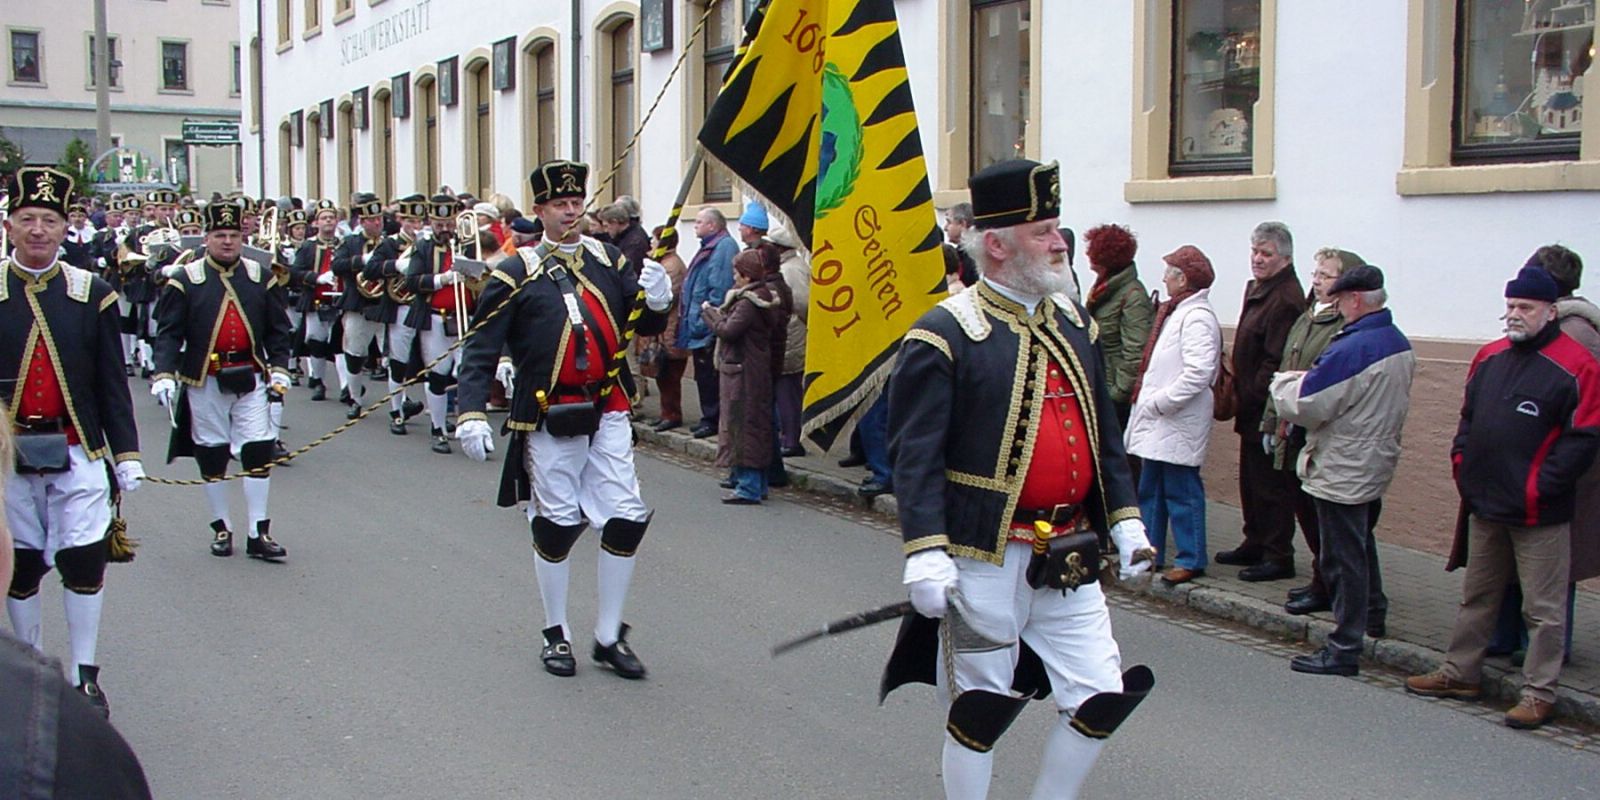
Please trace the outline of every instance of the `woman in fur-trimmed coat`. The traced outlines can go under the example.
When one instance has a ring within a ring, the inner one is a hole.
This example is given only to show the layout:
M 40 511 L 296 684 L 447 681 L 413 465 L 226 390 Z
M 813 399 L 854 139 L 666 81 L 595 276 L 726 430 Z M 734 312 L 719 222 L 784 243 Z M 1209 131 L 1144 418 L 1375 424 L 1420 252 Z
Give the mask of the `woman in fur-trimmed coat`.
M 734 258 L 735 284 L 720 307 L 704 304 L 701 315 L 717 339 L 715 361 L 719 374 L 719 401 L 721 406 L 717 466 L 733 469 L 734 492 L 722 499 L 729 504 L 758 504 L 767 494 L 766 471 L 776 451 L 774 423 L 774 382 L 782 357 L 785 332 L 792 301 L 779 273 L 771 247 L 747 250 Z

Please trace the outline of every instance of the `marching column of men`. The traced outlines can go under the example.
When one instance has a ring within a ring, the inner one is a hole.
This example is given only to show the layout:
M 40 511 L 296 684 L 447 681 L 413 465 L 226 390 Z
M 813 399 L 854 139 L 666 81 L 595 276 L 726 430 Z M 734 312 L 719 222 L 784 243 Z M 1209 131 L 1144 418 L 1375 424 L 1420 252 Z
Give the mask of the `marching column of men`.
M 423 237 L 422 223 L 428 214 L 428 203 L 422 195 L 414 194 L 398 200 L 396 216 L 400 229 L 392 237 L 394 257 L 369 259 L 361 273 L 365 280 L 382 281 L 383 295 L 380 299 L 380 319 L 384 327 L 384 337 L 388 371 L 387 387 L 390 394 L 390 433 L 397 435 L 407 435 L 406 421 L 424 408 L 410 399 L 403 383 L 411 377 L 411 352 L 416 330 L 405 322 L 416 294 L 407 287 L 405 274 L 408 268 L 413 250 Z
M 370 346 L 378 340 L 382 325 L 380 301 L 386 290 L 385 282 L 366 278 L 360 273 L 369 262 L 391 260 L 397 255 L 394 240 L 383 236 L 382 202 L 373 194 L 361 193 L 352 198 L 351 215 L 357 220 L 360 230 L 346 237 L 331 259 L 330 268 L 343 290 L 339 300 L 343 370 L 340 375 L 350 398 L 349 419 L 357 418 L 366 399 L 367 373 L 365 367 Z
M 325 199 L 315 204 L 311 218 L 316 237 L 306 240 L 295 254 L 291 281 L 303 288 L 298 310 L 304 315 L 304 350 L 307 361 L 306 370 L 311 401 L 320 401 L 326 399 L 325 362 L 336 358 L 332 343 L 333 329 L 340 316 L 339 302 L 342 290 L 338 276 L 332 271 L 333 258 L 340 244 L 335 235 L 339 217 L 338 208 Z M 342 389 L 345 384 L 342 360 L 336 362 Z
M 475 297 L 464 274 L 456 269 L 456 251 L 469 243 L 455 243 L 456 214 L 459 204 L 455 197 L 439 193 L 428 200 L 428 214 L 432 235 L 415 245 L 404 275 L 404 287 L 413 297 L 404 319 L 401 343 L 405 349 L 391 352 L 391 361 L 395 352 L 408 353 L 413 338 L 420 346 L 422 364 L 429 366 L 426 378 L 426 406 L 430 419 L 431 450 L 448 455 L 451 451 L 446 432 L 447 391 L 454 382 L 455 365 L 460 353 L 449 349 L 464 328 L 463 310 L 469 314 L 474 307 Z
M 116 292 L 102 278 L 58 260 L 57 252 L 64 239 L 73 180 L 65 174 L 45 167 L 19 170 L 4 225 L 15 252 L 0 261 L 0 374 L 17 379 L 3 384 L 17 445 L 16 471 L 6 484 L 6 521 L 14 540 L 15 570 L 7 595 L 7 612 L 18 638 L 42 650 L 41 580 L 53 567 L 60 571 L 74 684 L 105 713 L 110 708 L 100 687 L 96 650 L 112 519 L 113 484 L 124 493 L 135 491 L 144 477 L 127 378 L 122 368 L 122 344 Z

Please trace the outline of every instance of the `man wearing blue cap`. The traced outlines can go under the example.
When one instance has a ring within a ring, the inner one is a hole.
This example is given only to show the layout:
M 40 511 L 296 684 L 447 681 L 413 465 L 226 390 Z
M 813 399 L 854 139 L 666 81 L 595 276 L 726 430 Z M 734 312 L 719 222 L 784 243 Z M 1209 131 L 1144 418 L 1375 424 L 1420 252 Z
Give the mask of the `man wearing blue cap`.
M 770 227 L 769 217 L 765 208 L 762 204 L 756 201 L 749 201 L 738 220 L 740 240 L 746 248 L 755 247 L 767 233 Z
M 1504 715 L 1506 726 L 1537 729 L 1552 716 L 1562 659 L 1570 555 L 1569 543 L 1577 480 L 1591 465 L 1600 446 L 1600 366 L 1583 346 L 1559 329 L 1555 307 L 1560 289 L 1547 272 L 1526 265 L 1506 287 L 1505 337 L 1482 347 L 1470 366 L 1459 427 L 1451 448 L 1452 470 L 1463 506 L 1448 567 L 1467 565 L 1463 594 L 1444 663 L 1435 672 L 1407 679 L 1407 691 L 1428 697 L 1479 698 L 1482 662 L 1506 588 L 1513 575 L 1520 581 L 1529 638 L 1520 701 Z

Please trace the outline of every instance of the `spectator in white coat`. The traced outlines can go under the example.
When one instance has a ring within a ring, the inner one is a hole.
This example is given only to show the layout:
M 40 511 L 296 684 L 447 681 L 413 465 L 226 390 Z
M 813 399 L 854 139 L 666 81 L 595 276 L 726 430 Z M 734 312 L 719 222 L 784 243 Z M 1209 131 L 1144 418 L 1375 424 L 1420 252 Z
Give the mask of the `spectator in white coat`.
M 1207 564 L 1205 494 L 1200 474 L 1212 425 L 1213 398 L 1211 388 L 1219 362 L 1221 336 L 1218 318 L 1208 299 L 1215 272 L 1208 258 L 1198 248 L 1187 244 L 1164 257 L 1166 265 L 1163 281 L 1167 299 L 1159 306 L 1142 359 L 1125 438 L 1128 452 L 1145 460 L 1138 484 L 1140 511 L 1157 552 L 1157 564 L 1165 563 L 1166 534 L 1170 525 L 1176 553 L 1170 569 L 1161 578 L 1168 585 L 1182 584 L 1203 575 Z

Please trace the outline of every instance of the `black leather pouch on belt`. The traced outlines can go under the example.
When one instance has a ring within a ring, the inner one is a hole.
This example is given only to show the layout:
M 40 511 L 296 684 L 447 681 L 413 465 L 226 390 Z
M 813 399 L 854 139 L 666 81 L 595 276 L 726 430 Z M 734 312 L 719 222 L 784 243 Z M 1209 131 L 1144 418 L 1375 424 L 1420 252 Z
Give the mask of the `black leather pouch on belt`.
M 238 395 L 243 395 L 253 390 L 256 386 L 256 368 L 251 365 L 237 365 L 219 368 L 214 377 L 222 390 Z
M 1079 532 L 1057 536 L 1047 540 L 1045 552 L 1033 554 L 1026 572 L 1026 580 L 1033 589 L 1049 588 L 1063 590 L 1076 590 L 1079 586 L 1099 581 L 1100 559 L 1099 541 L 1097 535 L 1092 529 Z
M 581 402 L 553 404 L 544 413 L 544 430 L 552 436 L 561 437 L 590 436 L 597 432 L 600 419 L 600 412 L 595 402 Z
M 63 432 L 52 433 L 30 432 L 19 432 L 15 439 L 15 471 L 20 474 L 44 474 L 66 472 L 70 466 L 67 435 Z
M 443 317 L 444 334 L 448 337 L 455 337 L 459 336 L 460 330 L 460 325 L 458 319 L 453 315 L 448 315 Z

